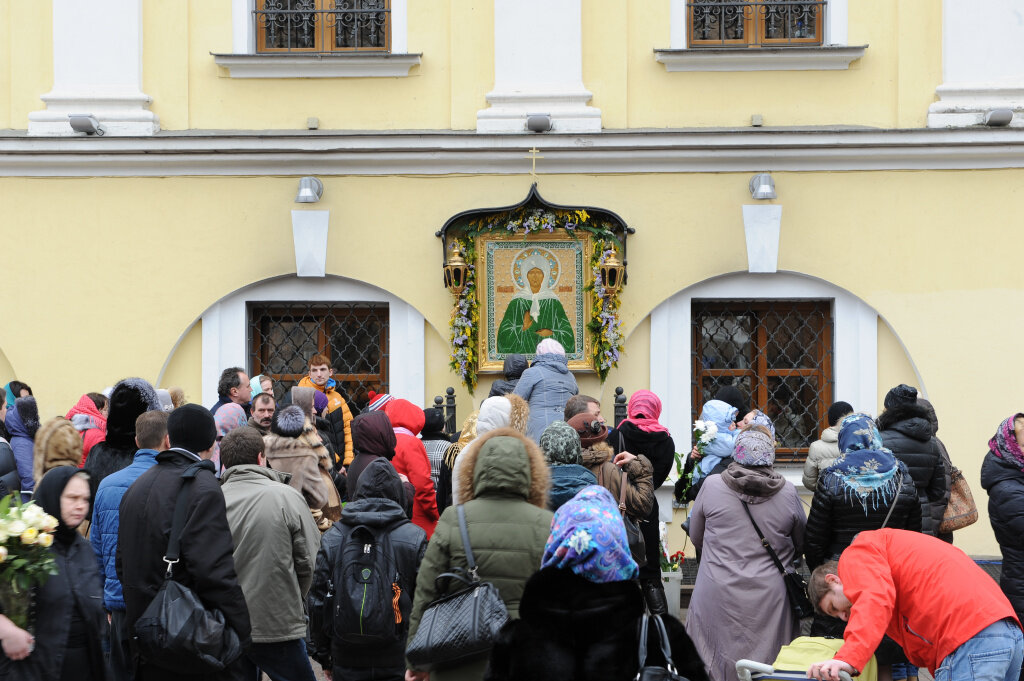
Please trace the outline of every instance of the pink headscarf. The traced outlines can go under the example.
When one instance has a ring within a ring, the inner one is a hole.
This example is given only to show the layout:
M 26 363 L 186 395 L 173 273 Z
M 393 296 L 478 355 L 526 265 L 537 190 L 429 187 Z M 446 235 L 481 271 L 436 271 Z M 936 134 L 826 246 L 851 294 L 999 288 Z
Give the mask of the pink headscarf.
M 668 428 L 658 422 L 662 409 L 662 404 L 657 395 L 648 390 L 638 390 L 632 394 L 629 400 L 627 410 L 628 418 L 624 421 L 629 421 L 645 432 L 668 432 Z
M 220 439 L 236 428 L 246 425 L 247 421 L 243 408 L 239 405 L 235 403 L 228 403 L 221 406 L 214 415 L 217 431 L 217 438 L 214 444 L 214 453 L 211 458 L 218 472 L 221 467 L 220 458 L 219 443 Z
M 566 353 L 564 348 L 558 341 L 551 338 L 545 338 L 538 343 L 535 354 L 554 354 L 564 356 Z

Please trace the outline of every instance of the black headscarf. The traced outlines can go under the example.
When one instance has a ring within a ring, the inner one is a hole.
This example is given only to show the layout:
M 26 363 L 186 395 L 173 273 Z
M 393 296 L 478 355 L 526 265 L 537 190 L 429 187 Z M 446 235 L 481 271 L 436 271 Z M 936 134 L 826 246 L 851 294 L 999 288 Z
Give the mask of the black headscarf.
M 67 525 L 62 517 L 61 510 L 60 498 L 70 479 L 77 474 L 82 474 L 89 483 L 90 491 L 90 509 L 86 516 L 88 518 L 91 512 L 93 486 L 86 473 L 72 466 L 59 466 L 48 471 L 36 487 L 32 499 L 47 513 L 58 519 L 58 527 L 54 535 L 56 541 L 68 545 L 74 540 L 77 528 L 72 528 Z
M 390 418 L 382 411 L 373 411 L 356 416 L 351 423 L 351 430 L 354 450 L 358 453 L 380 456 L 390 460 L 395 456 L 397 441 Z

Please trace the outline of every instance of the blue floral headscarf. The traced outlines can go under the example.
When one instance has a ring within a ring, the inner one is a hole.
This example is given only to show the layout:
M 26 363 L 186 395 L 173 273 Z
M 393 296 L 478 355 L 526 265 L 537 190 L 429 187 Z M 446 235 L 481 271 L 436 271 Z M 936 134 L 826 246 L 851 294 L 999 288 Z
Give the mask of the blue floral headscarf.
M 638 577 L 639 568 L 631 556 L 623 521 L 616 502 L 608 490 L 598 485 L 591 485 L 584 488 L 558 509 L 552 522 L 551 534 L 546 544 L 541 568 L 554 567 L 568 569 L 594 583 L 604 583 L 626 581 Z
M 871 417 L 862 413 L 854 413 L 841 420 L 838 442 L 841 452 L 839 457 L 822 474 L 820 482 L 830 494 L 843 494 L 847 499 L 855 497 L 860 501 L 866 515 L 869 508 L 887 507 L 898 492 L 907 473 L 905 465 L 898 461 L 889 450 L 883 447 L 878 429 Z

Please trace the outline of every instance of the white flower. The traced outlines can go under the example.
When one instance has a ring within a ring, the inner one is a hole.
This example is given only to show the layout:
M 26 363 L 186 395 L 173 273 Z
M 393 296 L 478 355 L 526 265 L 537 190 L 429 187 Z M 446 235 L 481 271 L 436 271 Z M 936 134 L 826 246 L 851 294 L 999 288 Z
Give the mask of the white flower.
M 706 431 L 707 429 L 705 422 L 701 420 L 696 420 L 693 425 L 693 429 L 696 433 L 696 431 Z
M 575 532 L 570 538 L 569 545 L 577 554 L 581 554 L 589 547 L 592 537 L 586 530 L 580 529 Z
M 699 436 L 699 442 L 706 445 L 711 443 L 715 439 L 715 434 L 709 432 L 705 432 Z
M 705 422 L 706 429 L 706 433 L 711 435 L 712 440 L 716 436 L 718 432 L 718 428 L 716 424 L 712 422 L 708 421 L 709 422 Z
M 6 529 L 7 533 L 12 536 L 21 535 L 28 527 L 26 523 L 20 520 L 13 520 L 8 522 Z

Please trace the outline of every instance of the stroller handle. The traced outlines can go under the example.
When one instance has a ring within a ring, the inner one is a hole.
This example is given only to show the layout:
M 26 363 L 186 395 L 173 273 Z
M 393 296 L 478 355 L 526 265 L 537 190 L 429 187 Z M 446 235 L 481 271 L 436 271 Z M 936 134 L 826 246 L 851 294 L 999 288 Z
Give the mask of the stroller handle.
M 763 675 L 772 674 L 776 671 L 772 665 L 749 660 L 743 659 L 736 662 L 736 668 L 739 681 L 757 681 L 753 675 L 757 673 L 759 679 Z M 852 677 L 846 671 L 840 671 L 839 676 L 841 681 L 852 681 Z

